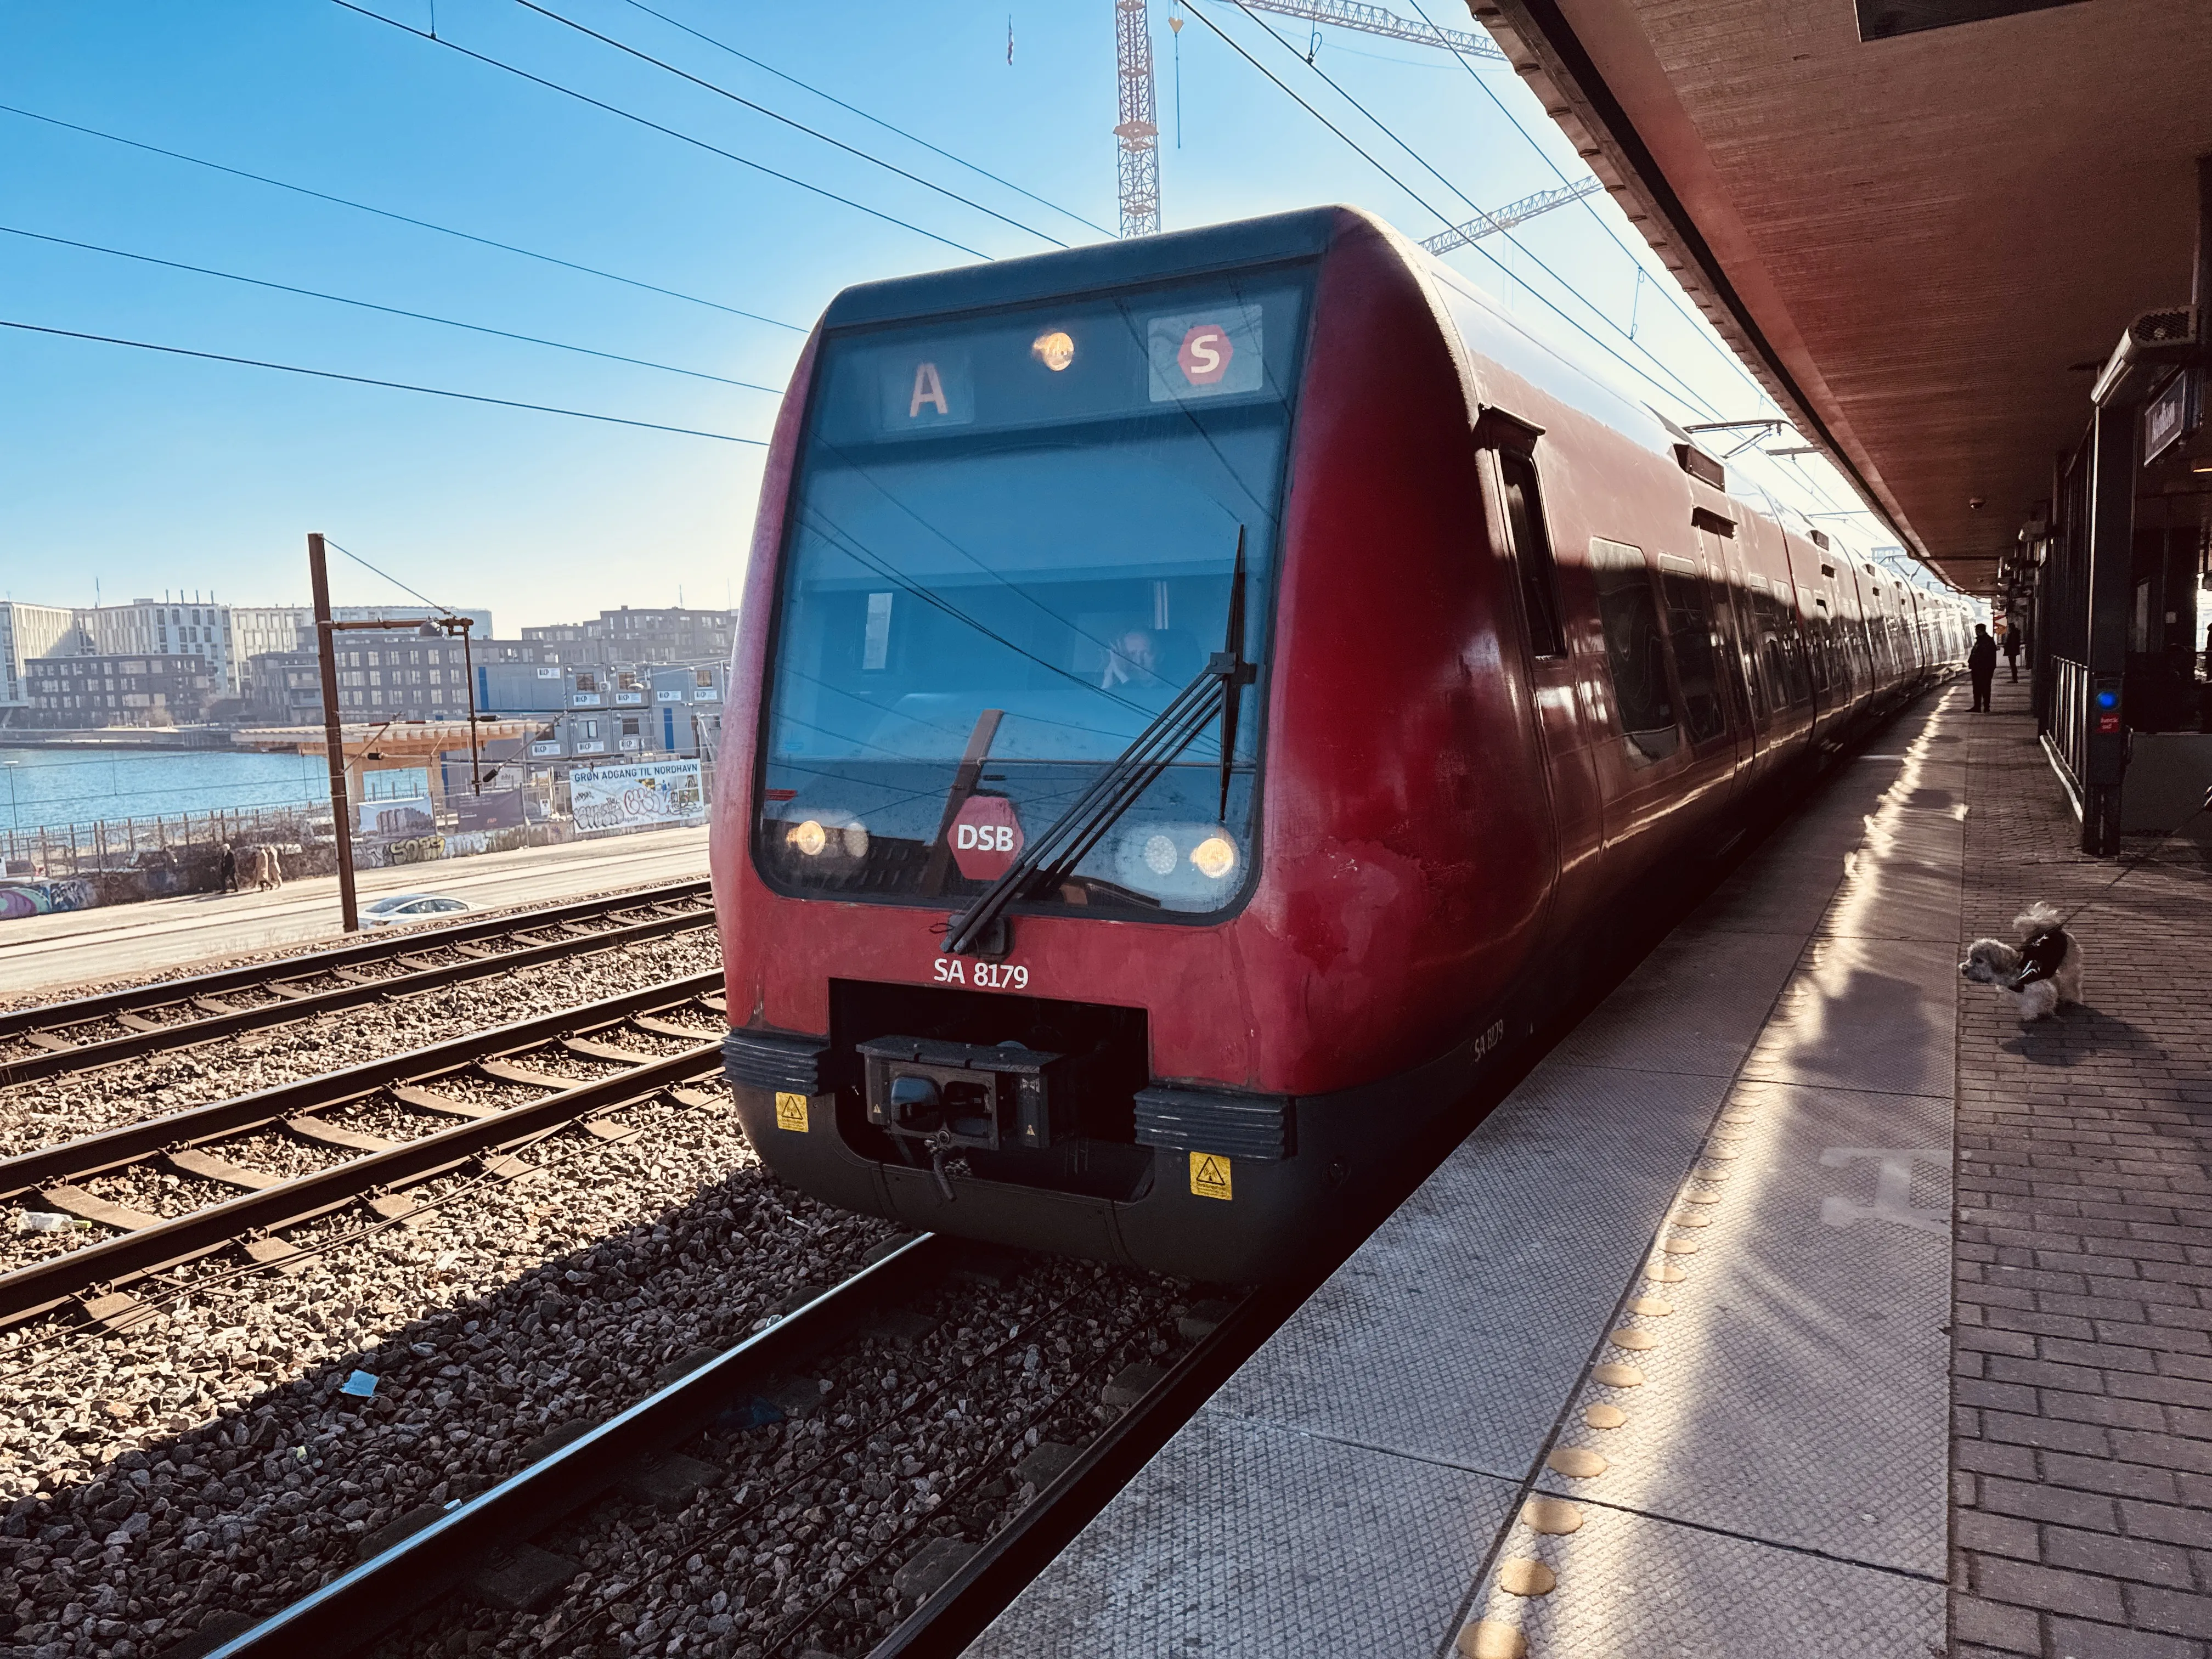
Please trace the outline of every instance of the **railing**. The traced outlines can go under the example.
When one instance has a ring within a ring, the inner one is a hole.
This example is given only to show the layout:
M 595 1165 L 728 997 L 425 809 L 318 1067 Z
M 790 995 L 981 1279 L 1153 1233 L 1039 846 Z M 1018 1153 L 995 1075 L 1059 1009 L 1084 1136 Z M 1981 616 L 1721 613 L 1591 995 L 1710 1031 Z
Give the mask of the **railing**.
M 237 809 L 113 819 L 0 832 L 0 875 L 15 867 L 18 873 L 58 877 L 127 871 L 138 866 L 145 854 L 234 844 L 295 843 L 309 838 L 307 811 L 297 807 Z
M 2089 669 L 2082 663 L 2054 654 L 2050 661 L 2054 676 L 2051 720 L 2045 741 L 2047 750 L 2063 773 L 2078 801 L 2084 793 L 2092 722 Z

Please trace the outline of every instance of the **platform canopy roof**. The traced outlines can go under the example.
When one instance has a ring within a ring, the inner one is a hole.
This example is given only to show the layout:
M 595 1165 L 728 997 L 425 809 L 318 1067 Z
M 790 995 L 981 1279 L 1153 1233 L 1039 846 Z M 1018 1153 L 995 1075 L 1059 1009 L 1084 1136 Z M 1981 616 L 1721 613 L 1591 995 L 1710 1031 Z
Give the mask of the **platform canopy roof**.
M 2197 156 L 2212 152 L 2212 0 L 1469 0 L 1472 9 L 1698 303 L 1815 443 L 1828 450 L 1917 552 L 1969 591 L 1990 592 L 1998 556 L 2051 494 L 2054 457 L 2081 437 L 2095 373 L 2137 314 L 2190 303 L 2197 212 Z

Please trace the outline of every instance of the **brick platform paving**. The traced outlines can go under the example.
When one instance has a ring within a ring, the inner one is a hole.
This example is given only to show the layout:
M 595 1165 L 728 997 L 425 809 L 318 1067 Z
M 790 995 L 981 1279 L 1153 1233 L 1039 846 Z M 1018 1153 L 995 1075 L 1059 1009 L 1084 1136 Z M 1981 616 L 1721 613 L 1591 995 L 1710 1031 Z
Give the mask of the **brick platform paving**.
M 1980 988 L 1961 988 L 1959 1026 L 1954 1406 L 1953 1659 L 2026 1654 L 2057 1659 L 2212 1659 L 2212 874 L 2188 843 L 2175 842 L 2160 862 L 2137 869 L 2071 925 L 2085 954 L 2087 1006 L 2023 1030 Z M 2069 909 L 2111 880 L 2118 866 L 2079 854 L 2077 826 L 2035 738 L 2025 691 L 1999 677 L 1994 714 L 1954 717 L 1969 752 L 1965 937 L 2010 936 L 2009 921 L 2027 902 L 2042 897 Z

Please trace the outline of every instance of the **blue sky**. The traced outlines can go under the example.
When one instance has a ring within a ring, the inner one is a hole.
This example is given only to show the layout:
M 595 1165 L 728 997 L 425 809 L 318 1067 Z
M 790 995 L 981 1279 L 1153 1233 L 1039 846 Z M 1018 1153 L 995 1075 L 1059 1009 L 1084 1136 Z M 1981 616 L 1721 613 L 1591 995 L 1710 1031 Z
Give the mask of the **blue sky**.
M 743 446 L 0 329 L 0 590 L 15 599 L 83 604 L 195 587 L 240 604 L 305 601 L 304 534 L 319 529 L 442 603 L 489 606 L 502 633 L 623 605 L 720 605 L 739 586 L 759 474 L 759 451 Z M 0 102 L 553 255 L 804 327 L 846 283 L 968 261 L 974 256 L 322 0 L 90 0 L 60 7 L 0 3 Z M 991 257 L 1050 247 L 981 207 L 1073 244 L 1115 224 L 1112 0 L 1013 5 L 1014 63 L 1006 63 L 1007 8 L 934 1 L 811 6 L 648 0 L 654 9 L 981 166 L 1067 210 L 1057 213 L 684 33 L 627 0 L 541 0 L 550 9 L 972 199 L 966 206 L 590 40 L 511 0 L 436 0 L 437 33 Z M 781 388 L 803 335 L 0 112 L 0 225 L 339 295 Z M 747 436 L 767 434 L 775 396 L 0 234 L 0 319 Z M 1398 174 L 1409 193 L 1352 151 L 1195 20 L 1181 30 L 1181 148 L 1169 6 L 1153 0 L 1168 228 L 1338 199 L 1370 208 L 1418 238 L 1470 211 L 1306 66 L 1307 26 L 1203 0 L 1206 15 Z M 1453 262 L 1542 328 L 1567 329 L 1542 295 L 1667 389 L 1630 377 L 1630 389 L 1681 419 L 1768 412 L 1604 198 L 1553 213 Z M 1479 71 L 1419 46 L 1324 29 L 1316 61 L 1467 197 L 1488 210 L 1583 173 L 1578 161 L 1509 68 Z M 1802 475 L 1843 507 L 1853 499 L 1825 465 L 1771 462 L 1750 475 L 1816 512 Z M 341 604 L 399 597 L 365 571 L 340 570 Z M 431 0 L 379 0 L 385 15 L 427 31 Z M 1470 27 L 1459 0 L 1420 0 L 1437 24 Z

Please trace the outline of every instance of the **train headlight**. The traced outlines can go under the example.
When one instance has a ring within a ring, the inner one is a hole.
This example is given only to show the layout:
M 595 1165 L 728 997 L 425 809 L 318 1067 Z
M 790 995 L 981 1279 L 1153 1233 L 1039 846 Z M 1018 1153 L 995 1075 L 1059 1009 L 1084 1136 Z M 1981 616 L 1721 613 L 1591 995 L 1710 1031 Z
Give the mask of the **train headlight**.
M 1222 880 L 1233 872 L 1237 863 L 1237 853 L 1233 842 L 1225 836 L 1216 833 L 1200 842 L 1189 854 L 1190 862 L 1202 874 L 1212 880 Z
M 866 859 L 870 842 L 869 833 L 862 823 L 855 821 L 844 827 L 842 836 L 844 849 L 848 855 L 856 860 Z
M 793 827 L 787 834 L 787 842 L 805 856 L 812 857 L 820 855 L 827 845 L 828 835 L 823 825 L 816 820 L 808 819 Z
M 1144 842 L 1142 855 L 1146 867 L 1155 875 L 1164 877 L 1173 872 L 1177 860 L 1177 851 L 1174 841 L 1166 834 L 1153 834 Z
M 1062 331 L 1051 331 L 1039 336 L 1032 343 L 1032 354 L 1051 371 L 1056 373 L 1065 370 L 1073 362 L 1076 348 L 1071 336 Z

